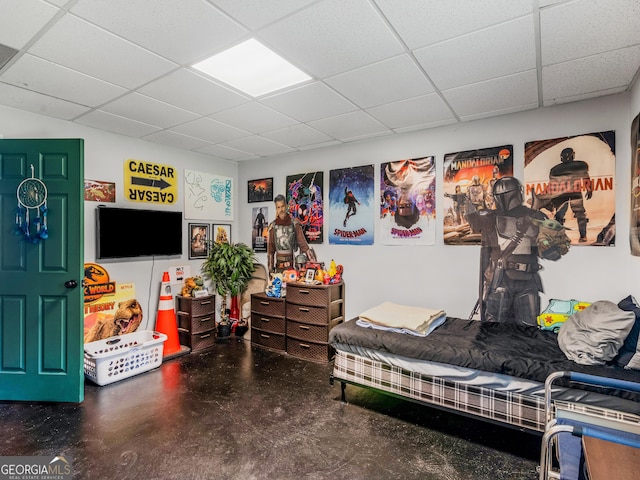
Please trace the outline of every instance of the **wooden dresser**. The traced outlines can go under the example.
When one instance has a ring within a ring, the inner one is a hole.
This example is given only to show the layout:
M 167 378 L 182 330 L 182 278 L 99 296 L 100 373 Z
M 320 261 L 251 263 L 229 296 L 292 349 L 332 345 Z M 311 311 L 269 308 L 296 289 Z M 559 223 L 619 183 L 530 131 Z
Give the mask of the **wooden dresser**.
M 286 350 L 288 354 L 304 359 L 320 362 L 328 362 L 333 356 L 333 348 L 328 344 L 329 332 L 333 327 L 344 321 L 344 309 L 345 287 L 343 282 L 331 285 L 310 285 L 296 282 L 287 284 L 286 303 Z
M 177 319 L 180 344 L 190 347 L 192 352 L 197 352 L 212 347 L 215 343 L 216 334 L 215 313 L 215 295 L 210 295 L 198 298 L 190 297 L 177 296 Z
M 286 331 L 285 308 L 285 298 L 268 297 L 264 292 L 251 295 L 251 340 L 252 344 L 278 351 L 286 351 Z

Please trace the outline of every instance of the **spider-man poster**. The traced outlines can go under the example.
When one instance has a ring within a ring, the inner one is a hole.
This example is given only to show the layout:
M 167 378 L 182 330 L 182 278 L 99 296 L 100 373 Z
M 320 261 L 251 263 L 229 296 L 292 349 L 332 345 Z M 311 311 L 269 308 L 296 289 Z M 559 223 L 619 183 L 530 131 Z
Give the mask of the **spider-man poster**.
M 286 179 L 287 191 L 286 195 L 287 199 L 288 210 L 291 216 L 298 219 L 302 225 L 305 236 L 309 244 L 318 244 L 323 243 L 323 172 L 311 172 L 295 175 L 289 175 Z
M 374 240 L 374 208 L 377 209 L 377 205 L 374 199 L 374 165 L 331 170 L 329 176 L 329 244 L 373 245 Z
M 435 190 L 435 161 L 433 156 L 428 157 L 396 161 L 381 164 L 380 214 L 382 239 L 384 245 L 406 245 L 410 244 L 433 245 L 435 241 L 435 223 L 436 213 Z

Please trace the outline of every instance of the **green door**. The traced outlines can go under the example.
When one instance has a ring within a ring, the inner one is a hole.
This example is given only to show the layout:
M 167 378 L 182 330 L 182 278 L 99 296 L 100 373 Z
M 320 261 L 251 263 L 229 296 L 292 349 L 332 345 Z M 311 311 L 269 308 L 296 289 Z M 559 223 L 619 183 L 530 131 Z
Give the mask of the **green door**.
M 0 140 L 0 400 L 79 402 L 84 398 L 82 303 L 84 198 L 83 193 L 83 140 L 76 139 L 52 140 Z M 34 241 L 38 226 L 37 211 L 47 222 L 48 238 Z M 42 216 L 42 208 L 26 208 L 19 212 L 19 199 L 26 205 L 36 205 L 43 201 L 46 191 L 46 217 Z M 16 223 L 21 218 L 30 223 L 29 238 L 17 231 Z

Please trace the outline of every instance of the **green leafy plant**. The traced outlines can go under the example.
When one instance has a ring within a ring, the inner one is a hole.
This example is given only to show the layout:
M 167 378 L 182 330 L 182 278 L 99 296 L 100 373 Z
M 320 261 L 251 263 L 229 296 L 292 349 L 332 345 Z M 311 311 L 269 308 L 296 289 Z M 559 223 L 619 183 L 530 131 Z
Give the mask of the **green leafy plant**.
M 257 260 L 253 251 L 250 247 L 242 243 L 228 244 L 230 243 L 217 243 L 210 240 L 208 257 L 204 262 L 201 268 L 202 273 L 212 281 L 218 294 L 224 297 L 228 294 L 235 297 L 242 293 L 247 287 L 254 270 L 254 264 Z

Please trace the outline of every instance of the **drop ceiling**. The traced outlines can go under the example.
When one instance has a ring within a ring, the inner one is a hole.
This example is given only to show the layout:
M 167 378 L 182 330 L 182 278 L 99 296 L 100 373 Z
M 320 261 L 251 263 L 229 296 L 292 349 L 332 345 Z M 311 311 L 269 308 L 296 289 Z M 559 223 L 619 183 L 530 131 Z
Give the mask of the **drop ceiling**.
M 638 75 L 640 61 L 640 4 L 636 0 L 81 0 L 0 0 L 0 104 L 235 162 L 408 131 L 425 129 L 628 91 Z M 191 65 L 253 36 L 311 76 L 312 80 L 295 87 L 254 98 L 215 81 L 194 70 Z

